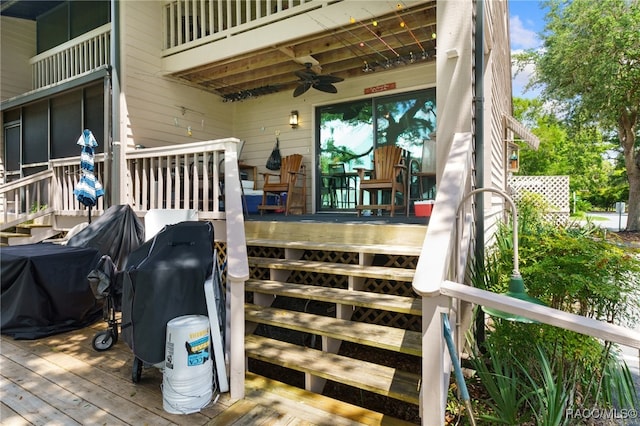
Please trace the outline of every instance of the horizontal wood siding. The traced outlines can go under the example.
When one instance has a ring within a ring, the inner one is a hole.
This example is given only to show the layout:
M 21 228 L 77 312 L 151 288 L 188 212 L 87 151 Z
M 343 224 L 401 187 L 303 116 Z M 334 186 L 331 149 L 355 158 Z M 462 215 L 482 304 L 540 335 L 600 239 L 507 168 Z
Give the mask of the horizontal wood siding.
M 29 64 L 29 59 L 36 54 L 36 27 L 35 22 L 23 19 L 12 18 L 4 16 L 0 18 L 0 35 L 3 47 L 0 52 L 1 75 L 0 84 L 0 91 L 1 101 L 20 95 L 31 90 L 31 72 Z
M 512 115 L 512 103 L 511 56 L 508 29 L 504 23 L 504 18 L 508 13 L 508 6 L 507 1 L 500 0 L 485 3 L 487 17 L 485 21 L 485 35 L 493 37 L 490 41 L 491 50 L 485 57 L 486 62 L 485 91 L 486 102 L 485 115 L 485 145 L 485 187 L 505 188 L 506 152 L 504 120 L 504 115 Z M 487 193 L 485 197 L 485 237 L 487 241 L 491 240 L 497 228 L 496 224 L 503 219 L 503 209 L 504 201 L 502 197 Z
M 120 117 L 124 122 L 121 128 L 123 141 L 129 149 L 139 144 L 146 147 L 165 146 L 233 136 L 232 115 L 234 110 L 217 96 L 161 76 L 162 18 L 162 2 L 122 2 L 121 7 L 122 20 L 121 41 L 122 72 L 121 90 L 125 105 Z

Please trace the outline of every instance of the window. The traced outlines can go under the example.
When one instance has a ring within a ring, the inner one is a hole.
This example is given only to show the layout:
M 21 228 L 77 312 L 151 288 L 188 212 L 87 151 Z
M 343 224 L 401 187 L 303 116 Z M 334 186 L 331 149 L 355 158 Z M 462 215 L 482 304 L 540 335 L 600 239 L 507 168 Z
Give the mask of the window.
M 47 168 L 48 159 L 78 157 L 80 149 L 76 143 L 84 128 L 89 128 L 94 134 L 99 144 L 95 153 L 103 153 L 105 149 L 105 89 L 104 80 L 87 85 L 5 112 L 4 134 L 5 140 L 5 167 L 7 174 L 19 178 Z

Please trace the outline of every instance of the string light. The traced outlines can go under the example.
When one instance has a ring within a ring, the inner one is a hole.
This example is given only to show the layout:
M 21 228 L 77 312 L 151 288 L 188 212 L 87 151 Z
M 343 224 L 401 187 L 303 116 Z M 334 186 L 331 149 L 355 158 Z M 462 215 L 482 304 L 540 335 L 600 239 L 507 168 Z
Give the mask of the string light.
M 423 51 L 416 55 L 412 52 L 407 55 L 403 56 L 399 56 L 394 60 L 389 60 L 378 62 L 374 62 L 370 63 L 365 60 L 362 70 L 365 73 L 369 73 L 374 72 L 377 70 L 387 70 L 395 67 L 409 64 L 413 64 L 420 60 L 426 60 L 430 58 L 435 56 L 435 49 L 431 55 L 428 51 Z

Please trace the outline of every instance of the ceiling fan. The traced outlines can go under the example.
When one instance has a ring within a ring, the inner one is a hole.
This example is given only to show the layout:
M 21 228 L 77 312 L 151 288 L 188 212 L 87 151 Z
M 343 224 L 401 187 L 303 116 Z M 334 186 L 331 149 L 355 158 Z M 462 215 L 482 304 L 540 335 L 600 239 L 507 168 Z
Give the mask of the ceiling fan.
M 295 71 L 295 75 L 299 78 L 299 84 L 295 89 L 293 95 L 295 97 L 302 95 L 312 87 L 320 91 L 328 93 L 337 93 L 337 88 L 332 84 L 343 81 L 343 78 L 329 75 L 324 75 L 318 74 L 311 69 L 313 63 L 305 63 L 306 69 Z

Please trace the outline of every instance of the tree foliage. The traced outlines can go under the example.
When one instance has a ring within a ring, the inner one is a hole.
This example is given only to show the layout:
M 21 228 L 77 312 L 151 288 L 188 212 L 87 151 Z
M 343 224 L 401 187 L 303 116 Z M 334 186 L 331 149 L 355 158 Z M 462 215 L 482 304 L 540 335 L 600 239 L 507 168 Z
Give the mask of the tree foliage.
M 629 213 L 627 230 L 640 230 L 640 147 L 637 143 L 639 128 L 638 124 L 640 109 L 640 0 L 606 0 L 595 2 L 591 0 L 549 0 L 545 4 L 549 11 L 545 19 L 545 28 L 542 34 L 543 48 L 536 51 L 531 50 L 515 58 L 521 67 L 529 63 L 535 64 L 536 74 L 530 85 L 541 87 L 544 100 L 556 100 L 563 108 L 563 118 L 570 120 L 578 116 L 580 121 L 597 126 L 605 132 L 609 131 L 616 134 L 624 155 L 626 172 L 629 183 Z
M 570 177 L 570 192 L 579 194 L 580 199 L 585 200 L 593 206 L 607 207 L 620 200 L 621 193 L 618 187 L 614 185 L 612 178 L 615 174 L 614 164 L 607 159 L 607 153 L 616 148 L 609 141 L 603 140 L 602 134 L 595 126 L 577 121 L 568 122 L 561 120 L 554 114 L 547 110 L 541 100 L 514 98 L 514 116 L 529 125 L 540 139 L 540 147 L 536 150 L 528 149 L 522 145 L 520 155 L 520 174 L 533 176 L 540 175 L 566 175 Z M 623 187 L 627 187 L 625 180 Z

